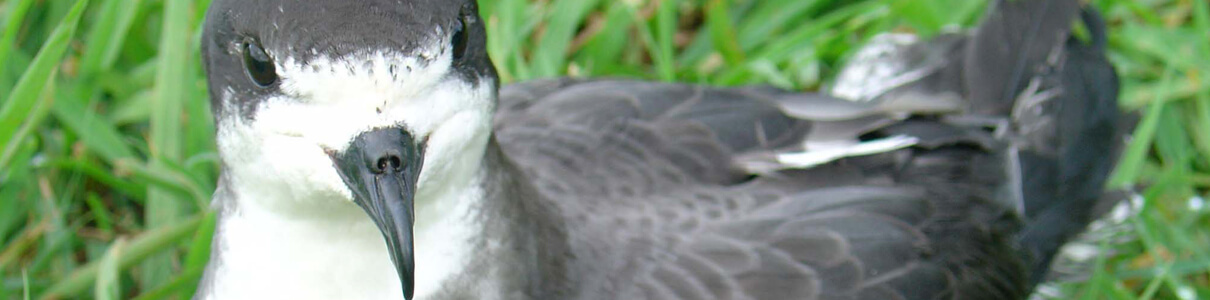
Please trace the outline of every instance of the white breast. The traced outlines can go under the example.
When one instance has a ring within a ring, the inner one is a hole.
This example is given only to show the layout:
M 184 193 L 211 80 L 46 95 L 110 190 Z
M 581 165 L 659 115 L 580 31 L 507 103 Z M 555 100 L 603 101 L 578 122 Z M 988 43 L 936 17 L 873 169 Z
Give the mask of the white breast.
M 362 213 L 364 221 L 334 219 L 329 221 L 305 220 L 291 220 L 246 206 L 221 220 L 219 259 L 220 263 L 214 273 L 215 282 L 208 299 L 402 299 L 400 283 L 380 233 L 372 222 L 356 207 L 338 214 Z
M 297 215 L 286 217 L 256 206 L 254 201 L 243 201 L 241 206 L 220 220 L 219 263 L 216 269 L 214 287 L 206 299 L 402 299 L 401 286 L 381 233 L 362 209 L 350 203 L 335 203 L 325 209 L 328 213 L 311 215 L 324 217 L 308 218 Z M 418 203 L 415 236 L 415 299 L 425 299 L 439 291 L 445 281 L 460 274 L 473 254 L 470 241 L 480 228 L 472 214 L 474 207 L 482 202 L 483 193 L 474 180 L 466 186 L 448 187 L 434 199 Z

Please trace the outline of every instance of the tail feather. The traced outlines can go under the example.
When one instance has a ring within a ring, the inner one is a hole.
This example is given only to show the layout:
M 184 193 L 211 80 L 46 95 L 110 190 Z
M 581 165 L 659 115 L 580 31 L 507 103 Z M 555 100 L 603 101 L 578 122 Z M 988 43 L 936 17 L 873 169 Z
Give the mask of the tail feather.
M 838 97 L 881 103 L 912 101 L 948 101 L 957 96 L 966 109 L 961 112 L 943 112 L 945 125 L 969 129 L 996 129 L 995 138 L 1007 142 L 1008 147 L 986 144 L 985 149 L 1007 152 L 1005 164 L 987 167 L 977 172 L 1004 172 L 1008 175 L 1002 204 L 1016 210 L 1024 223 L 1017 240 L 1034 284 L 1042 280 L 1055 253 L 1073 236 L 1081 232 L 1094 216 L 1094 208 L 1103 197 L 1104 182 L 1112 170 L 1123 141 L 1125 118 L 1117 108 L 1119 82 L 1113 67 L 1105 56 L 1106 32 L 1104 22 L 1093 8 L 1082 8 L 1079 0 L 994 0 L 983 23 L 971 33 L 951 35 L 919 43 L 904 38 L 873 40 L 875 49 L 844 70 L 833 91 Z M 1088 29 L 1090 41 L 1086 43 L 1071 37 L 1072 24 L 1078 15 Z M 911 128 L 901 125 L 878 132 L 884 135 Z M 960 135 L 950 135 L 969 143 L 973 140 Z M 907 132 L 909 136 L 928 137 L 922 134 Z M 941 143 L 952 143 L 945 139 L 934 139 Z M 892 72 L 873 72 L 886 69 Z
M 1093 210 L 1104 193 L 1104 183 L 1113 168 L 1122 144 L 1121 114 L 1117 107 L 1119 83 L 1116 72 L 1104 55 L 1105 25 L 1095 10 L 1085 9 L 1081 17 L 1092 35 L 1090 43 L 1086 44 L 1073 38 L 1066 42 L 1064 62 L 1059 76 L 1061 92 L 1045 109 L 1055 117 L 1055 128 L 1052 134 L 1057 141 L 1050 147 L 1054 152 L 1030 149 L 1022 150 L 1035 159 L 1022 161 L 1022 168 L 1049 169 L 1049 173 L 1039 174 L 1033 178 L 1026 178 L 1024 188 L 1026 203 L 1026 227 L 1019 241 L 1033 256 L 1033 278 L 1035 282 L 1043 278 L 1055 253 L 1071 237 L 1081 232 L 1094 217 Z
M 1006 115 L 1012 107 L 1016 94 L 1027 86 L 1031 73 L 1044 66 L 1056 51 L 1062 48 L 1070 33 L 1070 25 L 1079 11 L 1079 0 L 996 0 L 982 23 L 975 32 L 967 46 L 964 64 L 964 88 L 973 112 L 988 115 Z

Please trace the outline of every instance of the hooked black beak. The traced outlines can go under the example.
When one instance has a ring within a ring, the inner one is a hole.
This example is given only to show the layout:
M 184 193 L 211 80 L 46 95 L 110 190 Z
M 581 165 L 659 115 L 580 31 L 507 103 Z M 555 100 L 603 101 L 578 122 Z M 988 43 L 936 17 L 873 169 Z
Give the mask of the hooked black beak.
M 423 152 L 407 131 L 399 127 L 389 127 L 377 129 L 360 134 L 343 153 L 330 153 L 338 172 L 345 183 L 353 193 L 355 203 L 362 207 L 377 225 L 385 240 L 401 281 L 405 299 L 412 299 L 414 291 L 414 270 L 413 240 L 414 208 L 413 203 L 417 180 L 423 162 Z

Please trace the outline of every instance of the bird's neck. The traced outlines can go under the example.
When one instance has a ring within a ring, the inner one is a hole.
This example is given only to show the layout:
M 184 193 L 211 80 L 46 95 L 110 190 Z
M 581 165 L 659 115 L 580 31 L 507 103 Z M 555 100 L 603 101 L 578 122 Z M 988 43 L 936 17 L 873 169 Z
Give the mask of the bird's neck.
M 525 175 L 502 150 L 493 136 L 487 141 L 473 181 L 462 188 L 457 188 L 433 202 L 432 207 L 417 207 L 418 220 L 431 216 L 432 223 L 416 226 L 416 284 L 417 299 L 563 299 L 567 279 L 564 271 L 570 257 L 566 233 L 554 203 L 542 198 L 532 186 Z
M 483 165 L 483 202 L 471 215 L 479 227 L 471 241 L 470 248 L 475 252 L 455 281 L 447 282 L 441 293 L 451 299 L 566 299 L 569 281 L 566 270 L 571 258 L 566 227 L 556 202 L 542 197 L 537 191 L 528 178 L 502 150 L 493 136 L 486 147 Z M 420 260 L 417 260 L 417 279 L 420 275 Z
M 417 196 L 415 236 L 416 299 L 451 298 L 493 299 L 510 296 L 505 293 L 521 291 L 538 294 L 559 289 L 536 289 L 535 286 L 559 286 L 567 254 L 566 237 L 557 222 L 555 208 L 545 206 L 520 172 L 492 140 L 486 145 L 479 170 L 440 191 Z M 234 189 L 231 196 L 235 199 L 221 214 L 220 231 L 208 276 L 212 299 L 243 298 L 338 299 L 400 299 L 401 289 L 381 234 L 361 209 L 352 204 L 331 210 L 332 218 L 295 218 L 251 205 L 245 205 L 247 194 Z
M 446 217 L 426 229 L 417 228 L 416 291 L 419 299 L 563 299 L 567 279 L 564 275 L 570 254 L 566 234 L 555 204 L 542 198 L 531 185 L 527 178 L 492 138 L 487 144 L 474 188 L 462 190 L 459 194 L 464 200 L 456 202 L 465 205 L 441 210 Z M 429 258 L 421 251 L 430 251 Z

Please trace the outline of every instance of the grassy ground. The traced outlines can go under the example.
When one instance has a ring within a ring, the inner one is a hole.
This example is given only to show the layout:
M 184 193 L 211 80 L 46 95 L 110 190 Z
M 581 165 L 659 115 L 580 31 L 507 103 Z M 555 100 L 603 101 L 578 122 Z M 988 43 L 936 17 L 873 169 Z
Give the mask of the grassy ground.
M 101 298 L 188 299 L 207 257 L 213 218 L 205 209 L 219 168 L 197 46 L 200 24 L 208 0 L 1 0 L 0 5 L 0 165 L 0 299 Z M 933 34 L 953 26 L 968 27 L 978 21 L 986 2 L 965 0 L 625 0 L 482 0 L 483 13 L 489 17 L 490 51 L 506 82 L 553 76 L 621 76 L 722 85 L 769 84 L 798 90 L 817 90 L 827 85 L 847 56 L 876 33 L 894 31 Z M 1111 58 L 1123 75 L 1122 106 L 1144 116 L 1114 180 L 1116 186 L 1143 184 L 1141 210 L 1125 221 L 1125 230 L 1098 240 L 1099 255 L 1090 256 L 1090 273 L 1052 284 L 1061 299 L 1197 299 L 1210 297 L 1210 209 L 1200 197 L 1210 185 L 1210 53 L 1210 4 L 1203 0 L 1095 0 L 1111 24 Z

